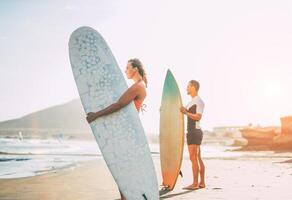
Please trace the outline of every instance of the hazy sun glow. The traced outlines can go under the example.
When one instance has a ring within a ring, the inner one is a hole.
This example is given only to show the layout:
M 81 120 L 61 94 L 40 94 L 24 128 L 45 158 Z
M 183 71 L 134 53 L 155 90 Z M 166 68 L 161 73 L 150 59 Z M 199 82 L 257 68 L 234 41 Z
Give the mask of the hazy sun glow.
M 190 79 L 197 79 L 201 84 L 200 94 L 206 105 L 201 127 L 209 129 L 215 126 L 236 125 L 245 125 L 250 122 L 263 124 L 280 124 L 280 116 L 292 115 L 292 92 L 290 92 L 292 81 L 290 77 L 292 73 L 292 40 L 291 36 L 292 26 L 288 26 L 292 21 L 291 2 L 263 1 L 249 1 L 217 0 L 205 1 L 187 0 L 182 2 L 177 0 L 145 1 L 120 0 L 116 1 L 92 1 L 89 6 L 76 1 L 69 2 L 65 1 L 40 3 L 15 1 L 0 1 L 0 27 L 4 27 L 0 35 L 1 44 L 0 49 L 0 90 L 6 93 L 0 97 L 0 121 L 22 116 L 37 110 L 69 101 L 78 96 L 68 57 L 68 39 L 73 30 L 80 26 L 91 26 L 100 32 L 108 43 L 123 72 L 126 63 L 129 58 L 138 57 L 144 63 L 149 81 L 147 100 L 147 112 L 141 116 L 145 130 L 152 132 L 157 132 L 159 128 L 159 110 L 163 83 L 167 68 L 171 69 L 181 90 L 184 104 L 189 100 L 185 90 L 187 83 Z
M 285 75 L 280 72 L 271 70 L 270 70 L 263 72 L 263 76 L 261 76 L 261 79 L 258 88 L 259 86 L 259 93 L 264 104 L 271 105 L 277 108 L 279 108 L 286 105 L 283 105 L 283 101 L 288 98 L 288 95 L 289 91 L 287 87 L 287 84 L 285 79 L 281 79 L 281 77 L 285 78 Z

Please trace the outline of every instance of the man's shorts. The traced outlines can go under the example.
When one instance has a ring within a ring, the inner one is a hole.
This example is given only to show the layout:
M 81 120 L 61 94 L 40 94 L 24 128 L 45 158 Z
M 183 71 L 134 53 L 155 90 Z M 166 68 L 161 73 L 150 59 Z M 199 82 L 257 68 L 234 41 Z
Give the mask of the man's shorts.
M 201 129 L 195 129 L 191 131 L 192 132 L 187 133 L 187 144 L 190 145 L 194 144 L 197 145 L 201 145 L 203 137 L 203 133 Z

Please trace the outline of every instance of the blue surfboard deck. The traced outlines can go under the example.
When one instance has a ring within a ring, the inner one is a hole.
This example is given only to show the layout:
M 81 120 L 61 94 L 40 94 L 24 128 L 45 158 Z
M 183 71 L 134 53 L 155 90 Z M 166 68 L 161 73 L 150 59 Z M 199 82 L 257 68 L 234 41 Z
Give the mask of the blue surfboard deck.
M 99 118 L 90 124 L 91 129 L 95 137 L 107 165 L 120 190 L 128 200 L 158 200 L 159 196 L 157 180 L 155 170 L 150 151 L 142 125 L 139 118 L 138 113 L 133 103 L 131 103 L 115 113 Z M 71 66 L 81 100 L 85 113 L 98 111 L 108 106 L 117 101 L 120 97 L 128 88 L 122 73 L 109 47 L 101 35 L 95 30 L 89 27 L 80 27 L 72 33 L 69 43 L 69 51 Z

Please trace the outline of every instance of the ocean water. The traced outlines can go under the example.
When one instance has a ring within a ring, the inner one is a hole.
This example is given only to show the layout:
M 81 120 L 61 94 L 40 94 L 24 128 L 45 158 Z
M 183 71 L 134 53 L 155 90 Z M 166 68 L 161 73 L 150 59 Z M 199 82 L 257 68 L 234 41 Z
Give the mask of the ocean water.
M 102 156 L 96 142 L 94 141 L 57 140 L 30 140 L 8 139 L 0 139 L 0 179 L 18 178 L 38 175 L 52 171 L 56 171 L 65 168 L 73 168 L 85 161 L 90 161 Z M 204 144 L 202 147 L 202 157 L 205 159 L 234 159 L 248 157 L 259 157 L 280 156 L 275 154 L 272 152 L 252 152 L 228 151 L 236 148 L 232 147 L 210 144 Z M 159 157 L 159 144 L 150 144 L 150 149 L 153 157 Z M 185 144 L 184 154 L 184 158 L 188 158 L 188 150 Z M 286 154 L 281 156 L 287 156 Z
M 44 140 L 29 140 L 7 139 L 0 139 L 0 179 L 18 178 L 37 175 L 45 173 L 49 171 L 59 170 L 63 168 L 74 167 L 78 165 L 78 163 L 95 159 L 100 156 L 100 152 L 97 145 L 95 141 L 74 141 Z

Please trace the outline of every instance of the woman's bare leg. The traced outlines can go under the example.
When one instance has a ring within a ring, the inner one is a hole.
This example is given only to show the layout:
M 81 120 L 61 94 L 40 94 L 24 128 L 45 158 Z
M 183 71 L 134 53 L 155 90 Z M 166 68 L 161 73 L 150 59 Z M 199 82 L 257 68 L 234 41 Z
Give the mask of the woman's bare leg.
M 126 200 L 126 199 L 123 195 L 121 191 L 119 190 L 121 196 L 121 200 Z

